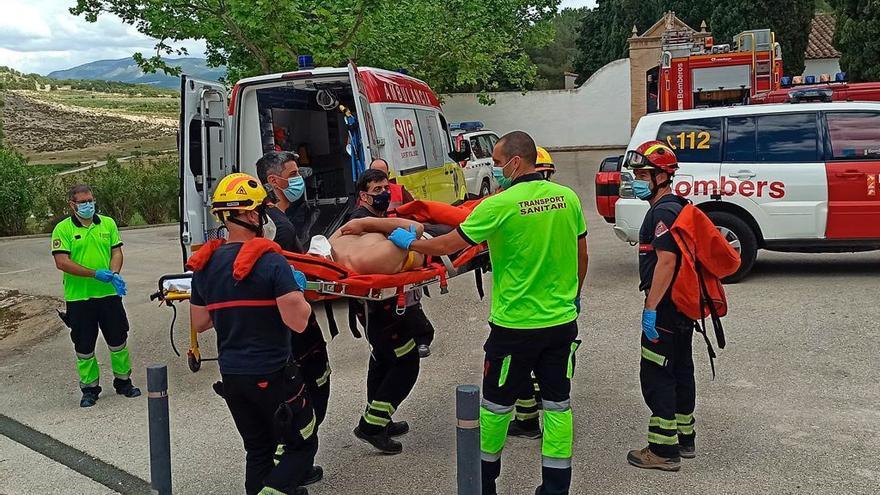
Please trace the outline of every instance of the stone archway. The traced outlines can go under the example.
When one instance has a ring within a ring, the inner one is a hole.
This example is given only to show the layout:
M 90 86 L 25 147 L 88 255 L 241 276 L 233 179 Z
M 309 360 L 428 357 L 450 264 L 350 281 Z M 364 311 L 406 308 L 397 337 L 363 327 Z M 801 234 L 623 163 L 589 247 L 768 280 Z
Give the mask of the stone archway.
M 634 129 L 639 119 L 649 112 L 650 91 L 652 87 L 648 80 L 649 75 L 654 75 L 654 84 L 659 78 L 659 74 L 656 70 L 660 59 L 663 34 L 669 31 L 687 30 L 693 32 L 695 40 L 701 40 L 712 35 L 706 31 L 705 21 L 702 25 L 699 33 L 679 19 L 674 12 L 670 11 L 639 36 L 637 26 L 633 26 L 632 35 L 628 40 L 629 47 L 631 92 L 631 129 Z

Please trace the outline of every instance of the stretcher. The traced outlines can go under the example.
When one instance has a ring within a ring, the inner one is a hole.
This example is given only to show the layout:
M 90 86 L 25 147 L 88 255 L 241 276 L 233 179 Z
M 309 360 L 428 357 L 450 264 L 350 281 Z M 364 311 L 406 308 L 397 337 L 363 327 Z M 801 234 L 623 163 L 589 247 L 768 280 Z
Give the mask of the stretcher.
M 412 292 L 421 291 L 427 293 L 431 287 L 437 286 L 441 294 L 448 292 L 448 280 L 473 271 L 478 295 L 483 298 L 482 274 L 490 270 L 486 244 L 479 244 L 468 248 L 450 257 L 429 257 L 422 267 L 395 274 L 358 274 L 341 265 L 319 255 L 282 252 L 291 265 L 306 275 L 307 283 L 304 295 L 312 306 L 314 314 L 328 341 L 338 335 L 339 321 L 347 322 L 354 336 L 360 338 L 357 325 L 349 311 L 349 301 L 377 302 L 395 299 L 395 309 L 400 315 L 405 311 L 407 295 Z M 421 222 L 434 222 L 457 227 L 477 203 L 473 201 L 457 207 L 416 201 L 397 208 L 400 215 Z M 158 282 L 158 289 L 150 298 L 172 308 L 173 316 L 169 333 L 173 351 L 180 356 L 174 341 L 174 327 L 177 317 L 176 303 L 189 300 L 192 272 L 162 275 Z M 189 346 L 187 357 L 190 370 L 196 373 L 204 361 L 216 360 L 216 357 L 207 358 L 201 355 L 197 333 L 191 325 Z

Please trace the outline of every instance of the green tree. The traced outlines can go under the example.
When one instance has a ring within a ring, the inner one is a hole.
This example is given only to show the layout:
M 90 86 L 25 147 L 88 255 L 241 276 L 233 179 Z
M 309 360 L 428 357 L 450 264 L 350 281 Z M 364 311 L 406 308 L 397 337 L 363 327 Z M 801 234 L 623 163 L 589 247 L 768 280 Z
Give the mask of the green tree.
M 103 13 L 115 14 L 144 34 L 159 39 L 154 55 L 135 54 L 134 58 L 145 71 L 161 70 L 174 75 L 180 70 L 165 63 L 163 55 L 184 55 L 186 50 L 172 47 L 175 42 L 186 39 L 201 39 L 206 42 L 208 63 L 213 66 L 226 65 L 229 79 L 233 81 L 245 76 L 287 71 L 297 66 L 297 55 L 310 53 L 318 66 L 338 66 L 351 57 L 360 63 L 389 68 L 406 68 L 415 76 L 423 78 L 440 92 L 466 88 L 492 89 L 499 77 L 516 82 L 518 87 L 527 88 L 534 76 L 534 69 L 522 47 L 534 37 L 546 36 L 546 20 L 556 12 L 559 0 L 384 0 L 195 0 L 183 2 L 158 2 L 154 0 L 79 0 L 70 12 L 94 22 Z
M 840 64 L 842 70 L 846 71 L 849 79 L 856 82 L 880 80 L 880 28 L 880 3 L 876 0 L 831 0 L 837 18 L 834 45 L 841 53 Z
M 782 45 L 785 73 L 790 74 L 802 74 L 804 66 L 804 57 L 816 0 L 777 0 L 772 2 L 749 0 L 654 0 L 650 1 L 630 0 L 600 0 L 596 7 L 586 14 L 580 27 L 578 43 L 580 52 L 574 64 L 582 80 L 609 62 L 627 56 L 627 42 L 633 26 L 641 33 L 654 24 L 667 11 L 671 10 L 686 23 L 697 30 L 704 19 L 717 44 L 732 43 L 734 35 L 745 30 L 771 28 L 776 34 L 776 38 Z
M 0 236 L 16 235 L 25 233 L 27 220 L 30 216 L 34 202 L 34 187 L 32 179 L 34 175 L 25 158 L 13 150 L 0 147 L 0 195 L 3 199 L 7 213 L 0 216 Z
M 553 41 L 544 46 L 528 44 L 525 48 L 531 61 L 535 64 L 537 72 L 535 89 L 560 89 L 564 87 L 564 73 L 574 71 L 574 60 L 578 52 L 577 45 L 578 29 L 581 24 L 583 16 L 588 12 L 588 8 L 570 9 L 563 10 L 551 20 L 554 31 Z

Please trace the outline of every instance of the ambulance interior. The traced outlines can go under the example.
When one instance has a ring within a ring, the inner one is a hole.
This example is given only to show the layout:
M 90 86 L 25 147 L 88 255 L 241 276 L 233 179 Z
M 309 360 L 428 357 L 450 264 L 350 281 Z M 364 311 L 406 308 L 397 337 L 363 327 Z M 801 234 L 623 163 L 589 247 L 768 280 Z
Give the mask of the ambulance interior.
M 241 148 L 239 156 L 242 169 L 252 166 L 264 153 L 272 151 L 293 151 L 301 156 L 298 163 L 306 184 L 305 205 L 293 204 L 302 214 L 302 223 L 297 228 L 312 235 L 321 234 L 327 235 L 337 228 L 352 199 L 354 190 L 351 156 L 345 149 L 350 139 L 350 132 L 339 106 L 343 105 L 356 115 L 352 87 L 348 75 L 268 83 L 245 88 L 241 98 L 242 106 L 239 123 Z

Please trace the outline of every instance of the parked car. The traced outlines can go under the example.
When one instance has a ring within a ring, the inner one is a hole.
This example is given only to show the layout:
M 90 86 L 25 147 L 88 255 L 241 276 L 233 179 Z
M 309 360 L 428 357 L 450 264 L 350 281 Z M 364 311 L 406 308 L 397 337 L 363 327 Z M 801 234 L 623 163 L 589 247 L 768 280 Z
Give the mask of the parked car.
M 742 266 L 728 281 L 739 281 L 751 270 L 759 249 L 792 252 L 854 252 L 880 249 L 880 138 L 880 104 L 871 102 L 833 102 L 827 103 L 775 104 L 705 109 L 650 114 L 640 119 L 627 150 L 632 150 L 645 141 L 659 139 L 674 148 L 680 164 L 673 186 L 674 192 L 689 199 L 709 216 L 722 233 L 741 254 Z M 631 187 L 632 174 L 624 169 L 621 174 L 620 197 L 615 206 L 615 231 L 620 239 L 634 244 L 649 203 L 634 198 Z
M 619 197 L 620 174 L 623 155 L 606 157 L 601 163 L 595 179 L 596 204 L 598 213 L 609 223 L 614 223 L 615 219 L 615 205 Z
M 465 151 L 470 150 L 470 158 L 459 163 L 463 167 L 467 191 L 471 197 L 483 197 L 495 191 L 497 187 L 497 183 L 493 177 L 492 170 L 493 165 L 492 158 L 492 150 L 495 144 L 500 139 L 494 131 L 484 129 L 483 123 L 478 121 L 451 123 L 449 127 L 457 151 Z

